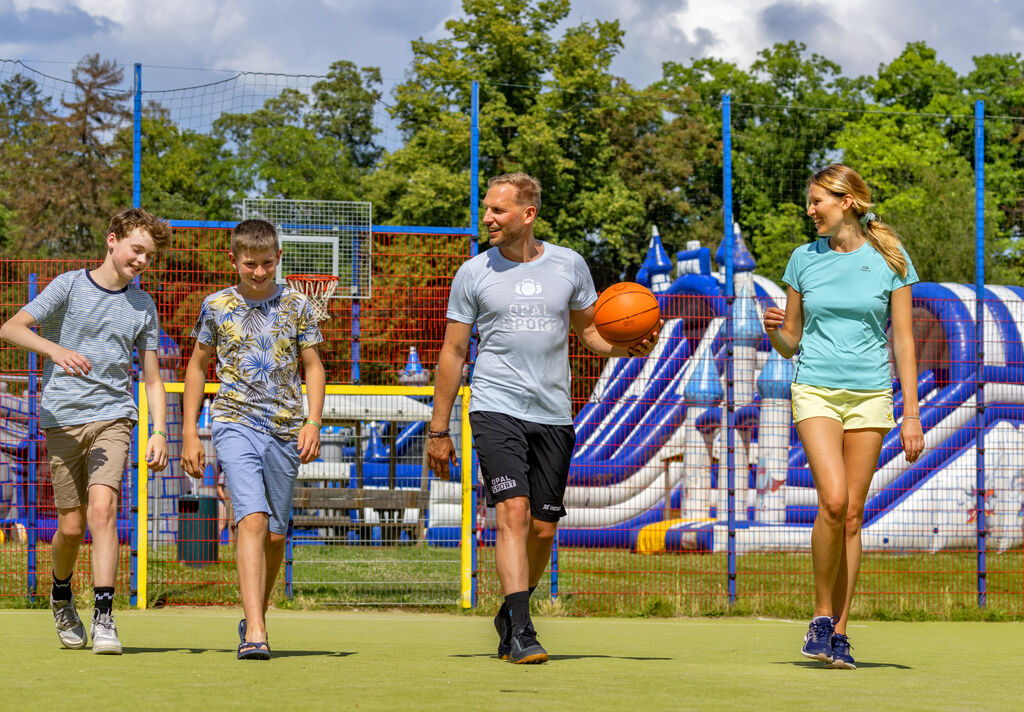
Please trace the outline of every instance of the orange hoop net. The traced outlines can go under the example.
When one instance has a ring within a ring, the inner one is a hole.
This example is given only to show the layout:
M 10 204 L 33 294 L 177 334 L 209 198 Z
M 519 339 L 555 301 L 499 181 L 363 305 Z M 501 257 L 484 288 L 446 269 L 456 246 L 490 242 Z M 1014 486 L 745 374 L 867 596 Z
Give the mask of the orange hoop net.
M 306 295 L 312 307 L 317 320 L 322 321 L 328 318 L 327 300 L 333 295 L 339 282 L 339 278 L 331 275 L 309 274 L 296 274 L 285 276 L 288 286 Z

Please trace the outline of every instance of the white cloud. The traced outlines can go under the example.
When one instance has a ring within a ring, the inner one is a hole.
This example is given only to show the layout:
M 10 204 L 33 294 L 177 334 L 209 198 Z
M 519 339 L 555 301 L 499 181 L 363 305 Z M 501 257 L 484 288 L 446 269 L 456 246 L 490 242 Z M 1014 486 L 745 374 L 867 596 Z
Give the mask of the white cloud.
M 210 76 L 155 69 L 162 66 L 321 74 L 336 60 L 347 59 L 361 66 L 380 66 L 388 87 L 401 80 L 412 59 L 411 42 L 419 37 L 432 41 L 445 36 L 444 21 L 461 13 L 461 0 L 310 0 L 285 4 L 261 0 L 0 0 L 0 57 L 69 63 L 65 75 L 79 58 L 93 51 L 128 66 L 137 61 L 147 65 L 145 85 L 154 89 L 210 81 Z M 1024 41 L 1024 3 L 993 0 L 936 3 L 930 0 L 864 0 L 854 3 L 827 3 L 823 0 L 574 0 L 569 22 L 619 19 L 625 33 L 624 45 L 611 70 L 640 86 L 659 79 L 663 61 L 687 62 L 693 57 L 715 56 L 747 67 L 761 49 L 790 38 L 804 42 L 810 50 L 840 63 L 846 75 L 873 74 L 881 63 L 889 63 L 909 41 L 924 40 L 958 72 L 970 71 L 972 55 L 1018 51 Z

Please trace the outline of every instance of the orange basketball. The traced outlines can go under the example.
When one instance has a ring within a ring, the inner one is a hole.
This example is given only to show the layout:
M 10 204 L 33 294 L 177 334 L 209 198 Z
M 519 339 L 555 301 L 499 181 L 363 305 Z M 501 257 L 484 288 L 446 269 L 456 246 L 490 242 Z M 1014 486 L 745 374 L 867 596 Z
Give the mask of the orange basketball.
M 622 282 L 613 285 L 602 292 L 595 306 L 594 323 L 599 333 L 609 342 L 632 345 L 650 334 L 658 324 L 660 319 L 660 309 L 656 298 L 652 292 L 642 285 L 632 282 Z

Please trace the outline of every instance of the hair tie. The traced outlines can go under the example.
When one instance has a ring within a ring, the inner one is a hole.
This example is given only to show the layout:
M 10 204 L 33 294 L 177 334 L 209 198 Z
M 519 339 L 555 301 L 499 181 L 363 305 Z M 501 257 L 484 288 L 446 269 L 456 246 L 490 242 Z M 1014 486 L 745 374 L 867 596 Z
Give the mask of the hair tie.
M 870 222 L 878 220 L 878 216 L 872 212 L 868 212 L 859 219 L 860 223 L 865 226 Z

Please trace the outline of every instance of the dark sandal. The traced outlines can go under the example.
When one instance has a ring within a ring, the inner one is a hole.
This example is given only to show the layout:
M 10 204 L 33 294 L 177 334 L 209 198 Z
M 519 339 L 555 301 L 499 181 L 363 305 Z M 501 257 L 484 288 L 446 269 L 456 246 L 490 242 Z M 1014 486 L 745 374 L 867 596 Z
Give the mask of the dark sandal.
M 246 643 L 245 638 L 247 631 L 247 623 L 245 617 L 239 621 L 238 626 L 238 634 L 240 643 Z M 266 641 L 269 643 L 269 634 Z
M 242 660 L 266 660 L 271 658 L 271 651 L 266 641 L 258 642 L 244 642 L 239 645 L 237 651 L 237 659 Z

